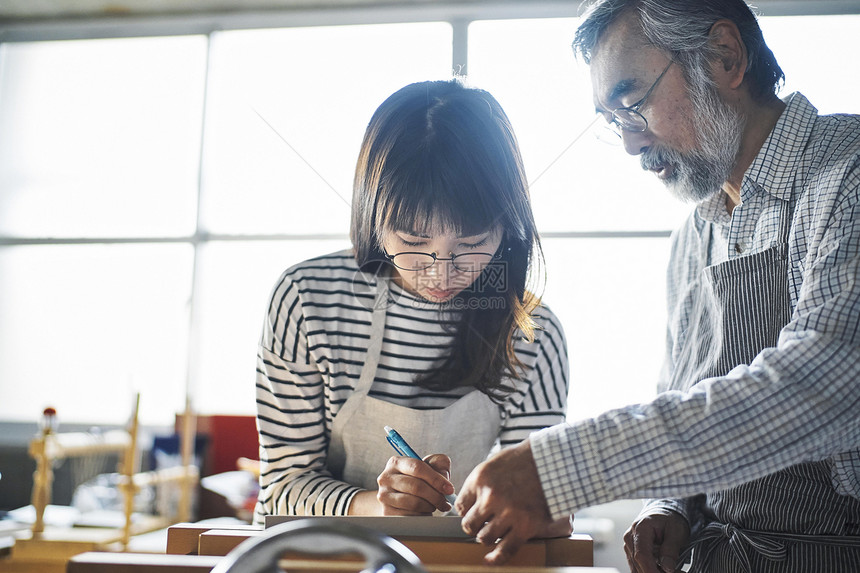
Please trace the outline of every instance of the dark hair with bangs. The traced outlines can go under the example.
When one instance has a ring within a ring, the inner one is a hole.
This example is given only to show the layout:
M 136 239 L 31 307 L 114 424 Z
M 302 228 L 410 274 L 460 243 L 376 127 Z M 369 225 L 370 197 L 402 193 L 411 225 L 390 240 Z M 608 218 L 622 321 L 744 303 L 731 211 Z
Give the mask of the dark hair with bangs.
M 464 298 L 451 349 L 442 362 L 416 380 L 416 384 L 439 391 L 464 386 L 474 387 L 499 401 L 510 389 L 503 378 L 521 376 L 522 365 L 514 353 L 513 342 L 516 335 L 533 341 L 535 324 L 531 316 L 540 299 L 527 289 L 531 266 L 540 267 L 542 254 L 530 204 L 527 182 L 519 149 L 510 121 L 498 102 L 486 91 L 467 87 L 458 79 L 410 84 L 387 98 L 374 113 L 366 130 L 355 173 L 350 234 L 357 263 L 365 271 L 390 272 L 381 247 L 383 228 L 421 234 L 448 230 L 463 235 L 479 234 L 498 226 L 502 229 L 501 260 L 484 270 L 485 274 L 502 264 L 505 280 L 480 281 L 480 289 L 467 288 L 456 297 Z M 503 305 L 469 304 L 469 299 L 492 296 L 504 301 Z

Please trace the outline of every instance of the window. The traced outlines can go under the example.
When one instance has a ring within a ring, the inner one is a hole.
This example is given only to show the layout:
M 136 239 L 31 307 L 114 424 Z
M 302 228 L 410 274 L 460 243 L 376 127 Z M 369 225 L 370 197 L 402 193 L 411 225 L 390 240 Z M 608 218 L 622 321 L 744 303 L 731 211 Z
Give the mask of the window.
M 276 234 L 299 235 L 327 233 L 344 234 L 348 228 L 353 175 L 358 149 L 370 116 L 382 100 L 398 88 L 415 81 L 450 77 L 452 55 L 452 29 L 446 22 L 369 26 L 350 26 L 219 32 L 212 36 L 211 69 L 201 204 L 201 224 L 208 232 L 232 234 Z
M 204 92 L 206 40 L 205 36 L 1 44 L 0 53 L 0 234 L 7 241 L 0 254 L 0 420 L 37 420 L 46 405 L 55 405 L 64 421 L 123 423 L 128 418 L 133 392 L 146 389 L 141 408 L 169 405 L 181 411 L 187 362 L 188 320 L 194 253 L 189 237 L 195 232 L 198 163 Z
M 0 44 L 0 204 L 0 235 L 19 238 L 126 237 L 153 237 L 192 235 L 195 225 L 200 133 L 202 127 L 206 49 L 205 36 L 170 38 L 142 38 Z
M 132 392 L 141 390 L 141 419 L 146 424 L 169 424 L 190 391 L 197 409 L 207 413 L 252 413 L 255 349 L 269 290 L 283 269 L 308 257 L 347 247 L 352 174 L 363 129 L 377 105 L 389 94 L 411 81 L 450 77 L 455 54 L 467 54 L 469 82 L 492 92 L 508 112 L 520 140 L 546 256 L 546 300 L 564 322 L 572 361 L 571 420 L 651 397 L 663 354 L 663 284 L 669 234 L 691 207 L 678 203 L 620 149 L 604 146 L 585 131 L 594 117 L 587 71 L 570 50 L 575 17 L 471 20 L 465 34 L 462 21 L 233 30 L 185 36 L 0 43 L 0 395 L 0 421 L 33 421 L 47 404 L 56 406 L 63 422 L 124 423 Z M 764 17 L 763 30 L 787 76 L 786 92 L 800 88 L 822 112 L 857 112 L 858 78 L 845 73 L 842 56 L 860 52 L 860 15 Z

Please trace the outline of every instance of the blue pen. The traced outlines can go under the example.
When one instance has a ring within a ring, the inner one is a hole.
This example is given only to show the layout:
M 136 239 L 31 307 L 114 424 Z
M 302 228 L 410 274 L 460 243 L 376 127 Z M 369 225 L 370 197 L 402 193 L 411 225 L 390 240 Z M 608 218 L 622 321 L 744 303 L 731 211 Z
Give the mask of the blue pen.
M 422 459 L 409 445 L 398 432 L 389 426 L 385 426 L 384 429 L 387 435 L 387 440 L 400 455 L 420 460 Z M 446 495 L 445 496 L 448 502 L 453 506 L 456 500 L 456 496 L 452 494 Z

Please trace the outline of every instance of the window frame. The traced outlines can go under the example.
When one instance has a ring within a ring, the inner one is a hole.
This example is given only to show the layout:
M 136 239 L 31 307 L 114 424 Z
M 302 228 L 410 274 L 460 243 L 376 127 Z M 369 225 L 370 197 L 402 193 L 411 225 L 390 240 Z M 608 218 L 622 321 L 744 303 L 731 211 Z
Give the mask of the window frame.
M 579 17 L 578 4 L 565 1 L 538 1 L 526 3 L 482 2 L 471 3 L 356 7 L 345 7 L 338 9 L 298 9 L 233 13 L 202 13 L 194 15 L 140 15 L 126 18 L 110 17 L 34 22 L 0 21 L 0 43 L 44 41 L 186 35 L 202 35 L 206 37 L 207 71 L 204 81 L 208 83 L 209 56 L 214 33 L 227 30 L 430 22 L 448 22 L 453 30 L 452 68 L 468 75 L 469 23 L 484 20 Z M 198 357 L 194 353 L 199 346 L 197 301 L 200 297 L 200 249 L 211 242 L 294 241 L 347 240 L 347 234 L 314 233 L 238 234 L 211 233 L 202 228 L 199 208 L 195 228 L 191 235 L 144 237 L 79 237 L 57 238 L 46 237 L 24 238 L 0 236 L 0 249 L 28 245 L 153 244 L 188 244 L 194 250 L 190 302 L 190 321 L 187 362 L 187 388 L 194 388 Z M 756 4 L 760 13 L 767 16 L 860 14 L 860 0 L 827 0 L 813 3 L 800 0 L 762 0 Z M 669 237 L 671 230 L 630 230 L 619 231 L 554 231 L 541 234 L 548 239 L 636 239 Z M 198 160 L 198 174 L 203 171 L 203 145 Z M 197 197 L 199 207 L 202 186 L 198 176 Z M 208 113 L 204 99 L 203 115 Z

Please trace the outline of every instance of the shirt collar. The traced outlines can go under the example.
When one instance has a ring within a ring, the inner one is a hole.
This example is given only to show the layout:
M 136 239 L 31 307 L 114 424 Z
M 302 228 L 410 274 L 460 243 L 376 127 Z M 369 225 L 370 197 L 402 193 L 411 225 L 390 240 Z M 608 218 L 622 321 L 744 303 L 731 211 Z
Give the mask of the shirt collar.
M 762 190 L 782 200 L 791 200 L 795 173 L 812 132 L 817 115 L 817 109 L 799 92 L 794 92 L 785 98 L 786 107 L 769 136 L 765 141 L 744 177 L 741 196 L 742 202 L 745 194 L 750 195 Z
M 730 216 L 726 209 L 726 195 L 724 191 L 720 190 L 709 197 L 699 203 L 696 210 L 700 218 L 705 221 L 720 225 L 724 225 L 730 223 Z

